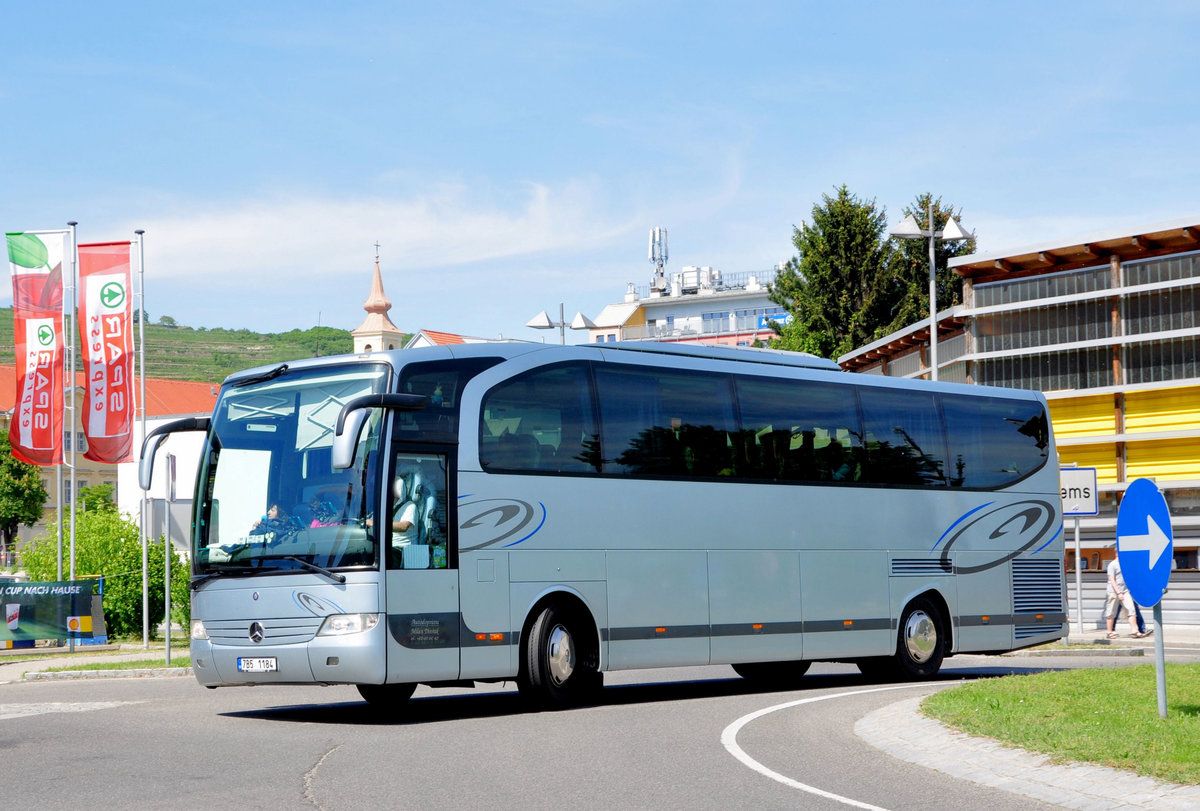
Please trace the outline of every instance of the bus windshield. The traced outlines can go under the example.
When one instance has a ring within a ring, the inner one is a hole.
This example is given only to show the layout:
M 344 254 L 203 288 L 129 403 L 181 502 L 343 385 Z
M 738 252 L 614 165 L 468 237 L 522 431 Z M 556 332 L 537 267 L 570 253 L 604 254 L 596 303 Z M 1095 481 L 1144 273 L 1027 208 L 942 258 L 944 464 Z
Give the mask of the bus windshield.
M 356 396 L 385 391 L 390 367 L 380 364 L 360 364 L 288 373 L 285 368 L 249 381 L 226 384 L 218 401 L 201 463 L 193 537 L 195 569 L 198 574 L 243 573 L 377 566 L 379 558 L 370 497 L 377 466 L 380 412 L 374 412 L 361 433 L 354 467 L 342 471 L 331 468 L 331 451 L 334 427 L 343 403 Z

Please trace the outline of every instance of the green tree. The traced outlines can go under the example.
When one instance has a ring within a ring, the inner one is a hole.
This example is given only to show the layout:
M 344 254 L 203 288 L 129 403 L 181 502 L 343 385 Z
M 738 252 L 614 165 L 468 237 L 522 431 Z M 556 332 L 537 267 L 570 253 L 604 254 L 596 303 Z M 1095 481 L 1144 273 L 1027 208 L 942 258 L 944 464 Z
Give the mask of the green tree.
M 873 337 L 878 338 L 929 317 L 928 287 L 929 273 L 928 239 L 895 239 L 896 247 L 891 270 L 891 287 L 888 298 L 892 300 L 890 318 L 886 324 L 882 324 Z M 948 260 L 953 257 L 975 253 L 976 241 L 973 236 L 968 240 L 949 242 L 939 240 L 935 241 L 936 293 L 937 308 L 941 310 L 962 303 L 962 279 L 948 267 Z M 928 229 L 928 212 L 931 199 L 934 211 L 934 231 L 943 230 L 950 216 L 961 220 L 961 209 L 955 210 L 940 198 L 932 199 L 931 192 L 915 196 L 914 204 L 904 207 L 903 216 L 912 215 L 924 231 Z
M 103 607 L 108 633 L 117 636 L 141 635 L 142 629 L 142 552 L 138 525 L 113 509 L 77 513 L 75 535 L 75 570 L 77 575 L 104 575 Z M 22 559 L 28 573 L 33 580 L 55 580 L 57 575 L 57 527 L 51 522 L 46 534 L 33 539 L 24 549 Z M 161 538 L 150 542 L 148 558 L 150 628 L 155 629 L 163 617 L 165 608 L 164 589 L 165 557 L 164 542 Z M 185 628 L 189 626 L 188 567 L 181 555 L 173 552 L 171 566 L 172 619 Z
M 804 222 L 793 231 L 793 242 L 799 254 L 788 262 L 771 286 L 771 300 L 788 308 L 792 316 L 791 324 L 775 327 L 779 333 L 778 347 L 834 358 L 875 338 L 876 327 L 891 320 L 888 294 L 892 288 L 889 270 L 894 248 L 884 237 L 887 227 L 886 212 L 873 201 L 860 200 L 843 185 L 812 208 L 812 224 Z
M 48 495 L 43 485 L 36 466 L 20 461 L 13 456 L 10 442 L 6 433 L 0 433 L 0 541 L 0 564 L 8 565 L 11 553 L 15 551 L 15 539 L 19 525 L 32 526 L 42 518 Z
M 114 486 L 110 483 L 103 483 L 93 486 L 87 486 L 80 488 L 78 502 L 86 512 L 94 512 L 101 511 L 117 512 L 114 494 Z

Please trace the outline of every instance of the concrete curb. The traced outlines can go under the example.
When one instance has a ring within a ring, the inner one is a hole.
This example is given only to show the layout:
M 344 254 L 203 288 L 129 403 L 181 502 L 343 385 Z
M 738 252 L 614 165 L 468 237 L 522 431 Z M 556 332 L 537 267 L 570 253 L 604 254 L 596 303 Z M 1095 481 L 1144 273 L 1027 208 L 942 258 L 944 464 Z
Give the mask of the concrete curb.
M 1143 657 L 1146 653 L 1145 648 L 1086 648 L 1076 650 L 1066 649 L 1044 650 L 1031 650 L 1019 651 L 1003 654 L 1007 657 L 1056 657 L 1067 656 L 1071 657 L 1088 656 L 1111 657 Z
M 156 668 L 117 670 L 88 670 L 45 672 L 33 672 L 25 673 L 23 677 L 24 681 L 45 681 L 111 678 L 149 678 L 194 676 L 192 667 L 184 668 Z
M 1040 801 L 1065 807 L 1115 811 L 1130 808 L 1181 811 L 1200 807 L 1200 786 L 1176 784 L 1137 775 L 1131 772 L 1085 763 L 1055 764 L 1046 756 L 1007 746 L 997 741 L 966 735 L 920 713 L 919 705 L 927 696 L 919 696 L 890 704 L 863 717 L 854 726 L 855 733 L 866 742 L 898 759 L 918 764 L 954 777 L 1016 793 Z

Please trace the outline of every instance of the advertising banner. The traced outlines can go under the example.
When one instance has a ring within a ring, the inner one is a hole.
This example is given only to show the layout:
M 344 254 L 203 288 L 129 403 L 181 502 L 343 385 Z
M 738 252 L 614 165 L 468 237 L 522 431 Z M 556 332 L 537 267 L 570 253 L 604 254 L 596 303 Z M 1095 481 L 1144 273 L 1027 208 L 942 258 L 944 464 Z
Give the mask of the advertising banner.
M 0 583 L 0 605 L 4 609 L 5 624 L 0 627 L 0 642 L 66 638 L 87 639 L 92 637 L 92 600 L 94 580 L 68 582 Z
M 9 432 L 14 457 L 36 465 L 56 465 L 62 462 L 63 385 L 62 282 L 63 265 L 68 247 L 68 232 L 24 232 L 5 234 L 12 277 L 14 308 L 14 341 L 16 352 L 16 402 Z
M 80 301 L 79 325 L 87 392 L 83 421 L 88 447 L 85 458 L 98 462 L 113 463 L 132 461 L 132 436 L 134 409 L 133 378 L 132 304 L 130 265 L 130 242 L 78 245 Z

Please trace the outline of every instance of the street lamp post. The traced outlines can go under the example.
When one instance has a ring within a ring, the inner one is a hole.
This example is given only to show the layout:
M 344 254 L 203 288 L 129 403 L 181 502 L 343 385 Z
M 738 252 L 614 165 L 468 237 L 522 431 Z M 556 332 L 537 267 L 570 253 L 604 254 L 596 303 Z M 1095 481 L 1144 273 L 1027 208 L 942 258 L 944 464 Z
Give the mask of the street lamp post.
M 953 216 L 948 216 L 947 223 L 942 231 L 935 231 L 934 214 L 934 202 L 931 194 L 928 205 L 928 229 L 921 229 L 913 214 L 909 214 L 903 221 L 890 232 L 891 236 L 906 239 L 929 238 L 929 286 L 930 330 L 930 380 L 938 380 L 937 342 L 936 266 L 935 249 L 936 240 L 955 241 L 971 238 L 961 228 Z
M 560 344 L 565 345 L 565 328 L 569 327 L 575 330 L 595 328 L 595 324 L 579 311 L 571 322 L 564 322 L 564 305 L 560 301 L 558 321 L 553 321 L 545 310 L 542 311 L 532 319 L 526 323 L 527 327 L 537 329 L 559 329 L 560 335 Z

